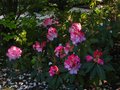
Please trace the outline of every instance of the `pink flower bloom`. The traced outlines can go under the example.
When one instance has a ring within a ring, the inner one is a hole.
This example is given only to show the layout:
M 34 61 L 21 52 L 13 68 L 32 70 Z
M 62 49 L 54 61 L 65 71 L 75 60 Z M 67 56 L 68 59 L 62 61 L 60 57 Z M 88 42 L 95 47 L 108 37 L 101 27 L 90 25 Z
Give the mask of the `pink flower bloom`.
M 70 50 L 70 44 L 68 43 L 66 43 L 66 46 L 64 48 L 65 53 L 68 54 Z
M 81 31 L 76 31 L 72 33 L 71 33 L 70 37 L 72 42 L 73 42 L 74 45 L 78 45 L 77 44 L 82 42 L 86 40 L 86 39 L 83 32 Z
M 93 57 L 89 55 L 86 56 L 87 63 L 88 62 L 89 62 L 93 60 L 95 63 L 102 65 L 104 64 L 104 60 L 99 57 L 101 57 L 103 53 L 100 51 L 96 50 L 95 52 L 94 50 Z
M 51 19 L 53 18 L 47 18 L 43 20 L 43 26 L 45 27 L 49 26 L 53 24 L 58 24 L 60 23 L 56 20 Z
M 21 57 L 22 51 L 21 49 L 15 46 L 11 46 L 8 50 L 9 51 L 5 54 L 9 57 L 9 60 L 12 60 L 13 58 L 13 60 L 17 59 Z
M 37 52 L 42 52 L 42 48 L 39 42 L 37 40 L 34 45 L 33 43 L 33 49 L 39 51 Z
M 69 31 L 70 33 L 75 31 L 76 30 L 81 31 L 81 24 L 79 23 L 73 23 L 71 27 L 70 26 Z
M 92 61 L 93 57 L 89 55 L 87 55 L 86 58 L 87 62 L 88 62 Z
M 66 55 L 67 54 L 72 51 L 74 47 L 69 45 L 71 44 L 69 42 L 65 44 L 67 45 L 64 47 L 64 51 Z
M 104 61 L 102 59 L 98 58 L 97 63 L 101 65 L 105 64 L 104 63 Z
M 47 38 L 51 41 L 55 40 L 54 39 L 55 37 L 56 39 L 58 35 L 57 32 L 56 28 L 51 27 L 48 29 Z
M 54 49 L 56 50 L 54 51 L 56 56 L 62 58 L 67 55 L 64 54 L 64 47 L 60 45 Z
M 93 58 L 98 58 L 102 56 L 102 52 L 98 50 L 96 50 L 93 55 L 95 57 Z
M 73 54 L 67 57 L 69 58 L 66 60 L 65 59 L 64 65 L 66 69 L 68 69 L 70 74 L 77 74 L 78 71 L 80 67 L 80 59 L 77 55 Z
M 82 42 L 86 40 L 84 33 L 81 31 L 81 24 L 79 23 L 73 23 L 71 27 L 69 29 L 71 41 L 72 41 L 74 45 L 78 45 L 77 44 Z
M 53 24 L 53 19 L 49 18 L 46 18 L 45 20 L 44 18 L 43 25 L 45 27 L 49 26 Z
M 34 45 L 33 43 L 33 49 L 39 51 L 37 52 L 42 52 L 43 48 L 46 46 L 46 42 L 45 41 L 40 44 L 37 40 Z
M 49 72 L 50 76 L 55 76 L 53 75 L 58 74 L 59 70 L 57 66 L 55 65 L 56 66 L 51 66 Z

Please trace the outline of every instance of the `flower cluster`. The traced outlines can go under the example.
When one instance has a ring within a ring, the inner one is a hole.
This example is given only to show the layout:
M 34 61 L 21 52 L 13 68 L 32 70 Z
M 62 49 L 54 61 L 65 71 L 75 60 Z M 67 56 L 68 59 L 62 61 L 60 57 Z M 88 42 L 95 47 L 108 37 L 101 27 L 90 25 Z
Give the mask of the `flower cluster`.
M 53 24 L 58 24 L 58 21 L 55 20 L 51 18 L 48 18 L 44 19 L 42 24 L 44 27 L 51 26 Z
M 80 67 L 80 59 L 77 55 L 73 54 L 67 57 L 69 58 L 66 60 L 65 59 L 64 65 L 66 69 L 68 69 L 70 74 L 77 74 L 78 71 Z
M 43 26 L 45 27 L 49 26 L 53 24 L 53 19 L 49 18 L 47 18 L 43 20 Z
M 84 32 L 81 31 L 81 24 L 79 23 L 73 23 L 71 27 L 69 29 L 70 34 L 70 38 L 73 44 L 76 45 L 79 43 L 80 43 L 86 40 L 84 33 Z
M 6 54 L 9 58 L 9 60 L 13 60 L 12 59 L 14 60 L 17 59 L 21 57 L 22 51 L 21 49 L 15 46 L 11 46 L 8 50 L 7 54 Z
M 62 58 L 65 56 L 64 51 L 64 47 L 61 45 L 60 45 L 56 47 L 54 51 L 56 56 Z
M 71 47 L 69 42 L 65 44 L 67 45 L 65 47 L 61 45 L 57 46 L 54 51 L 56 56 L 62 58 L 66 56 L 67 55 L 69 55 L 67 54 L 73 50 L 73 46 L 72 45 Z
M 96 50 L 95 52 L 94 50 L 93 57 L 91 55 L 87 55 L 86 58 L 87 62 L 89 62 L 93 60 L 95 62 L 101 65 L 105 64 L 104 63 L 104 62 L 100 57 L 102 56 L 102 52 L 98 50 Z
M 64 48 L 65 55 L 66 53 L 68 56 L 68 53 L 73 51 L 74 46 L 71 46 L 69 42 L 67 42 L 65 47 Z
M 50 76 L 55 76 L 53 75 L 58 74 L 59 70 L 57 66 L 55 65 L 56 66 L 51 66 L 49 72 Z
M 39 51 L 37 52 L 42 52 L 43 49 L 46 45 L 46 41 L 44 41 L 40 44 L 37 40 L 34 45 L 33 43 L 33 49 Z
M 93 55 L 95 59 L 96 58 L 100 58 L 103 54 L 101 51 L 97 50 L 96 50 Z
M 58 35 L 57 32 L 56 28 L 50 27 L 48 30 L 47 36 L 48 40 L 53 41 L 54 39 L 55 37 L 56 39 Z

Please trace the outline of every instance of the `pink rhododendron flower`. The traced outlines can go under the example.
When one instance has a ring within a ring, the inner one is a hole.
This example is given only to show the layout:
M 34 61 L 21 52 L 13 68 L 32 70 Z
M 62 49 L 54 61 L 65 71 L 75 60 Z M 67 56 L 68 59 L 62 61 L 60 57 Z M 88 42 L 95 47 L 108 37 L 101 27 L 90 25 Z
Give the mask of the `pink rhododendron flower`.
M 72 41 L 74 45 L 78 45 L 77 44 L 82 42 L 86 40 L 84 33 L 81 31 L 81 24 L 79 23 L 73 23 L 71 27 L 69 29 L 71 41 Z
M 53 24 L 58 24 L 59 22 L 58 21 L 51 18 L 47 18 L 43 20 L 43 26 L 45 27 L 49 26 Z
M 17 59 L 21 57 L 22 51 L 21 49 L 15 46 L 11 46 L 8 50 L 7 54 L 6 54 L 9 58 L 9 60 L 13 60 L 12 59 L 14 60 Z
M 101 51 L 98 50 L 94 51 L 93 56 L 93 57 L 89 55 L 86 56 L 87 63 L 88 62 L 92 60 L 98 64 L 103 65 L 104 64 L 104 60 L 99 57 L 101 57 L 103 53 Z
M 77 55 L 73 54 L 69 56 L 68 57 L 67 61 L 66 59 L 64 63 L 65 68 L 69 70 L 70 74 L 77 74 L 78 71 L 80 67 L 80 59 Z
M 79 23 L 73 23 L 71 27 L 69 29 L 70 34 L 71 33 L 75 31 L 76 30 L 81 31 L 81 24 Z
M 96 50 L 93 55 L 95 58 L 98 58 L 102 56 L 102 52 L 98 50 Z
M 92 61 L 93 57 L 89 55 L 87 55 L 86 58 L 87 62 L 88 62 Z
M 42 52 L 43 48 L 46 46 L 46 42 L 45 41 L 40 44 L 37 40 L 34 45 L 33 43 L 33 49 L 39 51 L 37 52 Z
M 49 18 L 46 18 L 45 20 L 44 18 L 43 25 L 45 27 L 49 26 L 53 24 L 53 19 Z
M 68 54 L 70 50 L 70 46 L 71 47 L 69 43 L 66 43 L 66 46 L 64 48 L 65 53 Z
M 97 63 L 101 65 L 105 64 L 104 63 L 104 61 L 102 59 L 98 58 Z
M 56 56 L 62 58 L 67 55 L 65 54 L 64 53 L 64 47 L 60 45 L 54 49 L 56 50 L 54 51 Z
M 74 46 L 70 46 L 70 43 L 69 42 L 65 44 L 67 45 L 64 47 L 64 51 L 66 55 L 67 54 L 73 50 Z
M 53 75 L 58 74 L 59 70 L 57 66 L 55 65 L 56 66 L 51 66 L 49 72 L 50 76 L 55 76 Z
M 54 39 L 55 37 L 56 39 L 58 35 L 57 32 L 56 28 L 51 27 L 48 29 L 47 38 L 51 41 L 55 40 Z
M 76 44 L 77 46 L 77 44 L 82 42 L 86 40 L 86 39 L 83 32 L 81 31 L 76 31 L 70 34 L 70 36 L 71 40 L 75 46 Z

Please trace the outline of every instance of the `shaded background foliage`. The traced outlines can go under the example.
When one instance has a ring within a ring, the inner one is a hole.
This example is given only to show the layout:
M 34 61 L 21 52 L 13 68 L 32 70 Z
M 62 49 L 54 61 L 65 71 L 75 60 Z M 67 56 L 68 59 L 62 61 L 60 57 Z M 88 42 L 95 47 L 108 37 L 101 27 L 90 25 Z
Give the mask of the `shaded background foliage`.
M 70 23 L 73 22 L 81 22 L 83 30 L 85 31 L 87 38 L 85 45 L 82 45 L 77 48 L 79 48 L 84 47 L 80 50 L 84 52 L 81 53 L 82 60 L 83 58 L 87 52 L 91 53 L 94 51 L 91 49 L 100 49 L 102 48 L 104 52 L 106 52 L 113 57 L 112 60 L 111 64 L 112 64 L 115 70 L 110 73 L 114 73 L 113 77 L 114 76 L 113 80 L 108 74 L 108 81 L 112 83 L 117 82 L 120 78 L 119 72 L 120 72 L 119 64 L 120 54 L 119 56 L 120 50 L 120 24 L 119 26 L 120 20 L 120 1 L 118 0 L 104 0 L 100 2 L 96 0 L 25 0 L 0 0 L 0 15 L 4 17 L 0 20 L 0 63 L 1 61 L 0 67 L 4 67 L 7 65 L 6 54 L 7 49 L 12 45 L 16 45 L 22 48 L 24 53 L 22 56 L 22 60 L 21 61 L 17 61 L 18 64 L 13 67 L 18 68 L 24 70 L 31 70 L 33 71 L 32 76 L 37 78 L 41 80 L 48 76 L 46 73 L 49 68 L 50 67 L 45 67 L 48 65 L 49 59 L 51 60 L 55 57 L 50 58 L 52 57 L 50 56 L 54 56 L 54 50 L 51 49 L 54 49 L 61 41 L 64 45 L 68 40 L 69 35 L 66 30 L 70 27 Z M 46 15 L 51 16 L 57 19 L 58 19 L 59 22 L 61 26 L 56 26 L 61 37 L 63 37 L 63 34 L 66 34 L 66 40 L 64 39 L 58 39 L 55 41 L 56 43 L 51 42 L 50 45 L 45 48 L 47 52 L 43 52 L 40 56 L 40 57 L 44 57 L 49 51 L 49 55 L 44 58 L 43 58 L 42 62 L 39 62 L 39 63 L 43 70 L 45 68 L 44 72 L 41 74 L 40 72 L 37 76 L 37 74 L 39 70 L 38 65 L 36 65 L 37 60 L 37 54 L 31 49 L 32 45 L 36 40 L 41 41 L 47 40 L 44 34 L 46 33 L 45 28 L 40 25 L 38 24 L 40 24 Z M 87 81 L 87 74 L 86 77 L 82 71 L 80 72 L 84 75 L 80 75 L 80 76 L 84 77 L 79 79 L 81 84 L 85 81 L 82 78 L 86 79 Z M 58 83 L 64 82 L 60 78 L 56 76 L 53 80 L 60 79 Z M 79 8 L 79 9 L 71 11 L 73 7 Z M 73 83 L 74 80 L 76 80 L 74 76 L 70 82 Z M 64 81 L 66 78 L 70 78 L 69 74 L 68 77 L 64 77 Z M 52 81 L 54 82 L 50 84 L 54 85 L 55 81 Z M 38 18 L 43 17 L 43 19 Z M 67 86 L 71 87 L 70 85 Z

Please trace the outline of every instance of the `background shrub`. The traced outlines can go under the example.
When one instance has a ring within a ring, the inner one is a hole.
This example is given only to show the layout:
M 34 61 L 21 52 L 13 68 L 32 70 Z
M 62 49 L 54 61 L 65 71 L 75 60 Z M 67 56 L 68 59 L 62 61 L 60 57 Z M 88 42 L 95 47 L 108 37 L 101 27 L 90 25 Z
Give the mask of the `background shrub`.
M 38 81 L 45 81 L 49 84 L 49 88 L 67 88 L 76 89 L 74 88 L 80 89 L 84 87 L 88 87 L 93 84 L 93 85 L 98 86 L 100 81 L 106 80 L 112 83 L 112 80 L 109 74 L 115 72 L 114 76 L 115 80 L 113 81 L 117 81 L 119 74 L 116 72 L 119 72 L 119 69 L 115 70 L 119 64 L 118 60 L 114 61 L 111 55 L 112 51 L 115 41 L 119 41 L 119 27 L 120 17 L 119 8 L 120 2 L 111 0 L 107 1 L 107 0 L 102 1 L 92 0 L 78 1 L 80 0 L 42 0 L 44 1 L 38 0 L 31 0 L 27 1 L 21 0 L 1 0 L 0 7 L 1 12 L 0 13 L 1 17 L 0 22 L 0 49 L 1 67 L 10 67 L 16 69 L 20 69 L 22 72 L 30 70 L 32 78 L 37 78 Z M 86 40 L 76 46 L 72 42 L 70 39 L 71 37 L 69 31 L 69 29 L 73 23 L 79 23 L 83 26 L 81 30 L 85 35 Z M 71 75 L 68 70 L 64 68 L 64 63 L 67 57 L 72 54 L 78 55 L 80 59 L 81 67 L 76 75 Z M 17 60 L 11 61 L 10 62 L 6 56 L 7 50 L 12 46 L 16 46 L 22 49 L 22 56 Z M 65 47 L 67 42 L 69 42 L 72 49 L 73 45 L 73 50 L 69 54 L 62 58 L 56 57 L 54 51 L 57 46 L 61 45 Z M 94 59 L 92 62 L 86 62 L 85 56 L 90 55 L 95 58 L 94 53 L 97 49 L 104 54 L 100 57 L 105 61 L 103 65 L 96 64 Z M 58 35 L 53 41 L 49 41 L 46 36 L 50 27 L 56 28 Z M 46 44 L 42 51 L 38 53 L 37 51 L 33 49 L 33 45 L 37 40 L 40 44 L 46 40 Z M 59 68 L 59 72 L 55 69 L 58 72 L 52 78 L 49 74 L 50 67 L 55 65 Z M 43 26 L 43 23 L 46 18 L 51 18 L 55 23 L 46 27 Z

